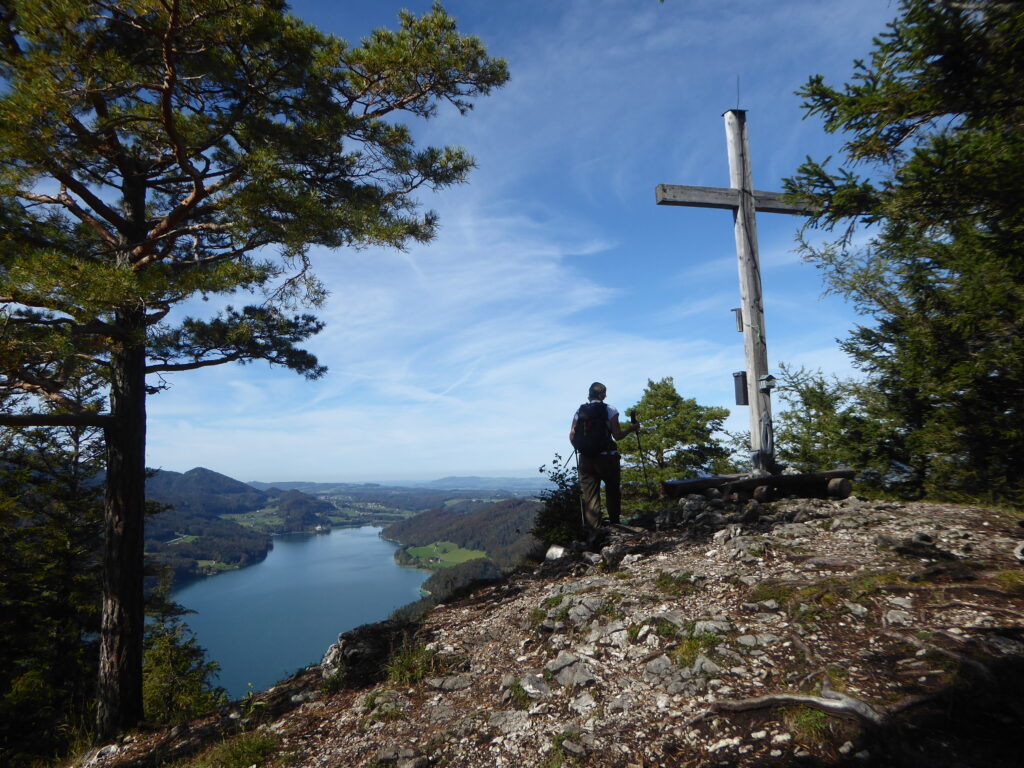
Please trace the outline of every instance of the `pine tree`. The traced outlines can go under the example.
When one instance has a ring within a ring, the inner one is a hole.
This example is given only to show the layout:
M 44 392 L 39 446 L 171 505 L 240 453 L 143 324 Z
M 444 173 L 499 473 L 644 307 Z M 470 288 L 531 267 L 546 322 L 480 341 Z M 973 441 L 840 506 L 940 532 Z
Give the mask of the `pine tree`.
M 156 587 L 147 595 L 147 612 L 151 620 L 147 627 L 144 644 L 143 687 L 147 723 L 155 725 L 187 721 L 207 714 L 226 700 L 226 691 L 215 683 L 220 664 L 210 660 L 183 618 L 190 612 L 170 599 L 172 573 L 165 569 Z
M 478 39 L 461 35 L 439 4 L 420 18 L 403 11 L 397 31 L 378 30 L 354 47 L 288 15 L 284 0 L 16 0 L 0 5 L 0 307 L 0 389 L 28 394 L 59 407 L 58 413 L 0 414 L 0 424 L 102 426 L 106 444 L 104 604 L 97 732 L 105 738 L 142 720 L 142 568 L 147 396 L 160 388 L 146 377 L 233 362 L 269 361 L 314 379 L 325 371 L 299 344 L 322 327 L 317 319 L 296 309 L 321 303 L 325 294 L 310 270 L 308 248 L 402 244 L 433 238 L 437 217 L 417 209 L 417 192 L 463 182 L 474 161 L 459 148 L 416 147 L 400 115 L 429 119 L 443 103 L 462 111 L 507 79 L 505 62 L 489 57 Z M 182 317 L 171 310 L 191 299 L 250 292 L 261 295 L 258 303 L 205 317 Z M 108 413 L 80 409 L 68 394 L 82 375 L 101 375 L 110 387 Z
M 665 480 L 690 478 L 703 474 L 716 474 L 724 470 L 730 452 L 721 444 L 718 436 L 729 413 L 725 408 L 699 405 L 694 398 L 683 398 L 676 389 L 672 377 L 657 381 L 649 380 L 642 397 L 633 409 L 642 426 L 638 436 L 629 436 L 618 444 L 623 463 L 623 479 L 625 506 L 630 509 L 637 508 L 643 496 L 663 496 L 662 485 Z
M 899 465 L 899 457 L 902 453 L 903 432 L 901 424 L 891 419 L 891 413 L 874 388 L 859 381 L 827 377 L 820 371 L 809 371 L 804 368 L 795 369 L 783 363 L 776 392 L 784 407 L 777 416 L 775 433 L 778 456 L 784 464 L 802 472 L 814 472 L 838 468 L 852 468 L 859 471 L 858 486 L 861 490 L 893 492 L 913 497 L 919 490 L 919 480 L 910 468 Z
M 0 635 L 5 639 L 0 646 L 0 750 L 11 765 L 30 765 L 63 752 L 71 741 L 88 733 L 98 659 L 97 636 L 100 626 L 100 559 L 102 520 L 102 489 L 94 480 L 101 469 L 102 439 L 96 427 L 70 427 L 48 429 L 0 430 Z M 95 391 L 73 393 L 84 408 L 95 407 Z
M 856 62 L 852 80 L 839 90 L 826 84 L 821 76 L 812 77 L 800 92 L 808 115 L 822 117 L 827 131 L 848 134 L 839 170 L 809 159 L 787 183 L 787 190 L 817 205 L 808 227 L 840 233 L 824 246 L 804 240 L 805 256 L 823 270 L 830 289 L 849 298 L 867 319 L 843 343 L 883 408 L 876 415 L 897 426 L 878 452 L 912 468 L 921 492 L 943 497 L 1020 503 L 1024 496 L 1024 264 L 1024 106 L 1018 76 L 1024 66 L 1024 5 L 997 0 L 957 3 L 936 0 L 902 0 L 898 18 L 876 40 L 869 60 Z

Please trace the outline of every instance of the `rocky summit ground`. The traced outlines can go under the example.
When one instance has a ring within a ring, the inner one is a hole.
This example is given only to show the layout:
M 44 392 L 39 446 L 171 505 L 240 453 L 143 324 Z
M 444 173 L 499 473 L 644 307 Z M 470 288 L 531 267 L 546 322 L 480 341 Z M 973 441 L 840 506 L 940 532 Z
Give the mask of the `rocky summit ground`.
M 137 734 L 89 755 L 82 763 L 94 766 L 169 765 L 240 729 L 267 737 L 261 764 L 300 766 L 395 766 L 399 768 L 507 766 L 763 766 L 784 765 L 1017 767 L 1024 764 L 1020 739 L 1024 729 L 1024 528 L 1014 515 L 982 508 L 919 503 L 807 500 L 736 504 L 694 496 L 657 518 L 654 530 L 612 530 L 594 552 L 579 547 L 432 611 L 414 626 L 386 622 L 345 633 L 318 666 L 212 718 L 158 733 Z

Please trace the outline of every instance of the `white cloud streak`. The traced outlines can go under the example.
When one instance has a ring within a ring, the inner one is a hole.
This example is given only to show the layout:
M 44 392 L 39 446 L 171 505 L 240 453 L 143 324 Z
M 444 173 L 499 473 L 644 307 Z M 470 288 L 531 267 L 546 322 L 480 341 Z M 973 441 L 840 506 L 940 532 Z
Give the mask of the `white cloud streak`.
M 404 253 L 379 249 L 314 254 L 317 271 L 332 292 L 321 314 L 328 328 L 309 345 L 331 372 L 317 383 L 257 365 L 196 372 L 173 379 L 174 389 L 150 400 L 150 464 L 180 471 L 201 464 L 243 479 L 371 480 L 531 470 L 567 448 L 568 419 L 593 379 L 607 383 L 610 401 L 623 408 L 638 400 L 647 381 L 673 375 L 681 392 L 709 405 L 731 405 L 733 371 L 742 367 L 742 345 L 727 312 L 738 300 L 729 214 L 680 216 L 652 205 L 655 183 L 727 184 L 720 112 L 734 105 L 736 76 L 740 75 L 742 104 L 751 108 L 757 186 L 766 188 L 809 153 L 828 146 L 817 127 L 801 123 L 792 92 L 813 71 L 840 72 L 881 28 L 878 2 L 764 4 L 758 0 L 722 0 L 659 4 L 604 0 L 478 6 L 452 0 L 447 7 L 497 54 L 509 57 L 512 81 L 463 118 L 448 110 L 415 131 L 423 142 L 464 144 L 479 160 L 469 185 L 424 199 L 442 215 L 437 241 Z M 787 286 L 768 298 L 768 310 L 803 317 L 779 323 L 771 357 L 841 372 L 848 367 L 832 341 L 849 317 L 821 299 L 812 268 L 800 264 L 786 236 L 766 228 L 761 248 L 767 282 L 777 272 Z M 299 1 L 295 10 L 316 22 L 316 6 Z M 746 413 L 736 408 L 730 426 L 746 429 Z

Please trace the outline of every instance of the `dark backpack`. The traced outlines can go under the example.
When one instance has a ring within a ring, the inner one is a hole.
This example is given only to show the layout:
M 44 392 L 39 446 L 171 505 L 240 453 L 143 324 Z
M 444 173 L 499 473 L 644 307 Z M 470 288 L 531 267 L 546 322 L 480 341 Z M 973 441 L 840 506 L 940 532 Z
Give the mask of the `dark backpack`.
M 574 447 L 582 455 L 596 455 L 610 451 L 614 451 L 616 447 L 611 435 L 609 424 L 608 406 L 601 402 L 590 402 L 580 406 L 577 412 L 573 440 Z

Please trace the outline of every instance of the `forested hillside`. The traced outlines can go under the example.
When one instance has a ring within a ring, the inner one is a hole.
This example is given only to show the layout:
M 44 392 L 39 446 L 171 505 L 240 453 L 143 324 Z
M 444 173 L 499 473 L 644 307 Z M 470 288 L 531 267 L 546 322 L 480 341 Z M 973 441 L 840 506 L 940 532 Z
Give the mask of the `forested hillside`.
M 172 566 L 176 579 L 212 574 L 261 561 L 272 546 L 271 534 L 324 531 L 336 526 L 399 525 L 423 510 L 437 511 L 441 517 L 430 516 L 412 529 L 419 531 L 416 541 L 425 544 L 454 539 L 433 537 L 425 532 L 433 526 L 443 533 L 454 527 L 452 520 L 468 520 L 470 534 L 461 533 L 456 537 L 473 545 L 464 548 L 486 551 L 501 562 L 520 557 L 518 551 L 505 553 L 503 549 L 516 539 L 519 525 L 522 515 L 514 512 L 531 503 L 511 496 L 509 492 L 478 490 L 455 491 L 362 484 L 292 482 L 275 484 L 261 483 L 247 484 L 200 466 L 183 473 L 159 470 L 147 480 L 147 498 L 167 508 L 146 520 L 146 552 L 156 562 Z M 479 524 L 473 514 L 495 505 L 500 510 L 489 526 Z
M 505 551 L 528 536 L 540 504 L 535 500 L 511 499 L 489 505 L 468 513 L 446 508 L 437 508 L 387 527 L 381 534 L 386 539 L 398 542 L 404 546 L 423 546 L 440 541 L 450 541 L 465 549 L 486 551 L 492 559 L 499 558 L 504 565 L 508 562 L 504 557 Z
M 226 570 L 246 566 L 264 559 L 272 546 L 271 535 L 219 518 L 210 518 L 168 510 L 150 518 L 147 522 L 145 552 L 156 563 L 173 568 L 175 581 L 196 576 L 211 575 Z
M 421 587 L 428 597 L 399 611 L 402 615 L 414 615 L 447 598 L 473 583 L 498 578 L 526 560 L 540 555 L 542 545 L 530 532 L 542 503 L 531 499 L 509 499 L 477 509 L 467 509 L 454 506 L 434 509 L 387 527 L 380 535 L 403 545 L 395 554 L 396 561 L 404 565 L 424 566 L 419 559 L 410 555 L 409 549 L 450 542 L 465 550 L 482 550 L 487 556 L 473 558 L 449 567 L 440 568 Z
M 145 531 L 147 555 L 156 563 L 171 566 L 176 580 L 215 573 L 252 564 L 265 558 L 272 545 L 270 534 L 321 530 L 331 527 L 332 504 L 297 491 L 259 490 L 225 475 L 200 467 L 181 473 L 159 470 L 147 480 L 147 499 L 167 508 L 147 519 Z
M 180 513 L 186 512 L 206 517 L 214 517 L 218 515 L 251 511 L 268 506 L 270 494 L 206 468 L 198 467 L 183 473 L 160 470 L 147 479 L 146 486 L 147 498 L 172 506 Z

